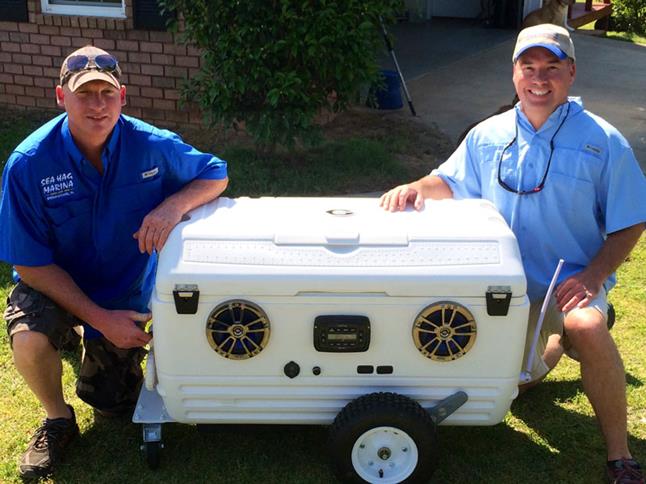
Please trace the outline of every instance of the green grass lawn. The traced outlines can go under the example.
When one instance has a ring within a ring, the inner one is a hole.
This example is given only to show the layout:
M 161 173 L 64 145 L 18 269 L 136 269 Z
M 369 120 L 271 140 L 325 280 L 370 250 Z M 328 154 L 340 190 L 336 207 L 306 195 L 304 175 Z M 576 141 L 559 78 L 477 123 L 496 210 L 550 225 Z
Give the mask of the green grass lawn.
M 164 426 L 164 448 L 161 468 L 156 472 L 149 471 L 140 456 L 141 428 L 125 420 L 112 420 L 95 417 L 90 407 L 80 401 L 74 393 L 75 372 L 78 367 L 79 353 L 65 353 L 64 358 L 64 392 L 77 411 L 81 434 L 70 449 L 53 482 L 71 483 L 162 482 L 281 483 L 324 483 L 335 482 L 325 452 L 326 428 L 312 426 L 215 426 L 207 432 L 188 425 L 170 424 Z M 530 478 L 535 483 L 602 483 L 605 450 L 592 410 L 582 391 L 578 365 L 565 358 L 544 383 L 515 401 L 504 422 L 492 427 L 440 427 L 439 465 L 432 482 L 453 483 L 476 482 L 522 482 Z M 230 196 L 267 194 L 316 195 L 365 191 L 409 179 L 412 174 L 395 161 L 389 147 L 394 141 L 351 139 L 328 144 L 305 154 L 308 162 L 260 157 L 248 149 L 231 148 L 222 156 L 232 162 Z M 646 359 L 644 355 L 646 336 L 646 237 L 643 237 L 630 259 L 619 271 L 619 283 L 609 296 L 617 311 L 617 322 L 612 332 L 624 358 L 628 384 L 630 446 L 634 454 L 646 464 Z M 0 482 L 20 482 L 16 468 L 19 457 L 42 416 L 38 403 L 28 391 L 14 368 L 6 334 L 3 330 L 0 335 Z M 0 160 L 4 159 L 19 139 L 40 123 L 41 119 L 4 121 L 0 121 L 0 133 L 11 131 L 10 137 L 0 138 Z M 4 310 L 6 296 L 11 286 L 10 267 L 0 263 L 0 310 Z

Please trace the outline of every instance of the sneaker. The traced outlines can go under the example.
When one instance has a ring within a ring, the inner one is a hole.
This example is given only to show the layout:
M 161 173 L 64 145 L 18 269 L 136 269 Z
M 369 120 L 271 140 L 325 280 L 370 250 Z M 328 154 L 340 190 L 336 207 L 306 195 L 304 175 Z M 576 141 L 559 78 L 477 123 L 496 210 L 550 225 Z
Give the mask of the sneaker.
M 63 451 L 79 432 L 73 408 L 69 405 L 68 406 L 72 414 L 72 418 L 45 419 L 42 424 L 35 432 L 26 450 L 21 459 L 19 467 L 20 475 L 24 478 L 35 479 L 47 476 L 52 473 L 54 466 L 60 461 Z
M 634 459 L 621 459 L 608 462 L 606 471 L 607 473 L 608 482 L 615 484 L 644 484 L 644 476 L 640 466 Z

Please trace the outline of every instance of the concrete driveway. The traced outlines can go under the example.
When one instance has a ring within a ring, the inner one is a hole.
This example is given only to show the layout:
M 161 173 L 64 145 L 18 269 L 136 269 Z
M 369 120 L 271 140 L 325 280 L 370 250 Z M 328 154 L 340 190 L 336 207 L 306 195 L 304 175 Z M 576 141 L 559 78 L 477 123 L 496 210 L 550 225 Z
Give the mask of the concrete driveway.
M 418 115 L 426 122 L 433 123 L 455 140 L 471 124 L 493 113 L 502 105 L 510 103 L 515 93 L 511 79 L 511 60 L 516 32 L 509 30 L 486 29 L 471 22 L 432 19 L 428 24 L 401 24 L 393 28 L 397 41 L 395 49 Z M 573 36 L 577 57 L 577 77 L 571 95 L 582 96 L 585 108 L 609 121 L 628 139 L 643 170 L 646 171 L 646 47 L 574 32 Z

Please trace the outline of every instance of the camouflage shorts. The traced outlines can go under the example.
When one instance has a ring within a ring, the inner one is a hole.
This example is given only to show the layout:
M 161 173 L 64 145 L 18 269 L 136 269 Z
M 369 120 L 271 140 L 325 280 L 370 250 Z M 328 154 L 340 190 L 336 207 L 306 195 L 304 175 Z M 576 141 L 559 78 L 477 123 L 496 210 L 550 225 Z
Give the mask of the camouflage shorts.
M 136 403 L 143 378 L 141 363 L 146 353 L 143 348 L 124 349 L 118 348 L 104 338 L 100 337 L 83 341 L 83 355 L 78 375 L 76 390 L 77 394 L 82 400 L 101 411 L 116 414 L 126 413 L 132 410 Z M 15 334 L 24 331 L 35 331 L 45 334 L 56 349 L 69 349 L 79 345 L 82 321 L 60 307 L 45 295 L 21 282 L 14 287 L 7 300 L 7 307 L 4 314 L 11 343 Z

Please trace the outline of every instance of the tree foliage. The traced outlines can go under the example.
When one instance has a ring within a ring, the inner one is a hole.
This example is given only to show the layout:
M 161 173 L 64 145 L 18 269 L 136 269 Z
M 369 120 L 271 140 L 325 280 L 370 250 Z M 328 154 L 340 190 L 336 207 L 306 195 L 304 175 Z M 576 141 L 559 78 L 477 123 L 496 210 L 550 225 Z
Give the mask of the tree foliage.
M 183 98 L 198 102 L 209 125 L 221 124 L 230 125 L 242 121 L 258 143 L 269 145 L 277 143 L 291 146 L 297 138 L 307 142 L 317 138 L 318 128 L 314 121 L 321 109 L 344 110 L 362 86 L 379 79 L 379 68 L 375 57 L 384 47 L 378 18 L 391 21 L 402 0 L 160 0 L 164 10 L 181 12 L 184 39 L 203 50 L 203 62 L 199 73 L 189 80 L 183 93 Z
M 623 31 L 642 35 L 646 35 L 646 0 L 613 0 L 612 4 L 613 10 L 611 24 L 613 30 Z

